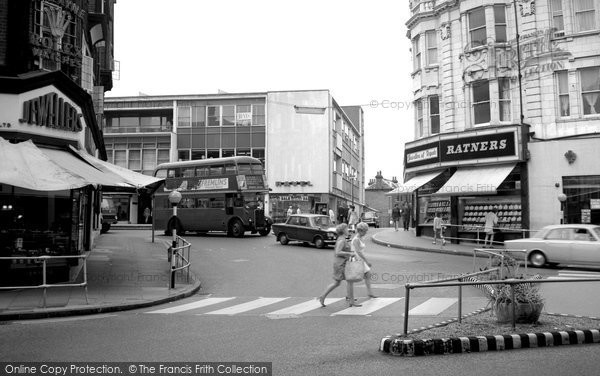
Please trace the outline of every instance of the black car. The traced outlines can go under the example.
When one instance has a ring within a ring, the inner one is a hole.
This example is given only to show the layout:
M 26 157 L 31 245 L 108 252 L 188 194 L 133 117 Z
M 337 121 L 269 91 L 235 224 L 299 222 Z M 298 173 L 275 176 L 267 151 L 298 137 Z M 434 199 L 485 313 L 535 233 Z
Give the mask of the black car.
M 314 214 L 298 214 L 289 216 L 285 223 L 276 223 L 271 226 L 277 240 L 283 245 L 287 245 L 290 241 L 296 241 L 314 244 L 318 248 L 323 248 L 328 245 L 334 245 L 337 238 L 335 227 L 330 220 L 329 216 Z
M 361 216 L 360 220 L 368 225 L 377 228 L 381 227 L 380 226 L 380 222 L 379 217 L 377 213 L 372 211 L 366 211 L 361 214 Z

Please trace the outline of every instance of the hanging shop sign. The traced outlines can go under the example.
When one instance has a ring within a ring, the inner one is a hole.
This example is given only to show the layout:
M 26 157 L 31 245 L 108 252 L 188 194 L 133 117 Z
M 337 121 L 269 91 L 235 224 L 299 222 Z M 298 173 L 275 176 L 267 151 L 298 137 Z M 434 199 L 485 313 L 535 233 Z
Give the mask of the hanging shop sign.
M 464 132 L 457 137 L 453 134 L 438 135 L 426 140 L 421 140 L 406 144 L 404 162 L 406 172 L 433 168 L 467 164 L 471 161 L 474 163 L 519 160 L 519 140 L 516 127 L 508 127 L 505 131 L 497 132 Z
M 74 132 L 79 132 L 83 130 L 81 119 L 82 116 L 74 106 L 67 102 L 56 93 L 49 93 L 23 102 L 22 109 L 22 115 L 18 122 L 37 126 Z
M 600 199 L 590 199 L 590 209 L 595 210 L 600 209 Z

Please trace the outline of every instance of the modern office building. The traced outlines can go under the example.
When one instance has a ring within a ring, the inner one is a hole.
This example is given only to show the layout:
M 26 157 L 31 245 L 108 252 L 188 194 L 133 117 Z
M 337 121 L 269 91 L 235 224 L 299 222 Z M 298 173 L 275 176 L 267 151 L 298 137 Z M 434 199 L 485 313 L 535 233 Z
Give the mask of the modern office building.
M 252 93 L 229 93 L 197 95 L 147 96 L 106 98 L 104 105 L 106 120 L 104 131 L 108 162 L 149 175 L 158 164 L 173 161 L 223 157 L 239 155 L 256 157 L 264 163 L 270 190 L 266 211 L 276 221 L 284 219 L 289 206 L 304 212 L 321 212 L 364 203 L 364 148 L 363 144 L 364 122 L 362 109 L 358 106 L 339 106 L 328 90 L 307 90 Z M 113 198 L 123 208 L 122 219 L 136 224 L 146 206 L 151 205 L 149 197 L 116 193 Z
M 405 145 L 405 178 L 402 189 L 413 194 L 419 233 L 431 233 L 432 218 L 438 211 L 452 226 L 452 237 L 471 238 L 476 236 L 485 212 L 494 207 L 499 209 L 501 227 L 507 238 L 526 235 L 528 230 L 563 221 L 575 223 L 600 223 L 600 166 L 596 162 L 600 156 L 598 132 L 600 128 L 600 0 L 518 0 L 500 1 L 414 0 L 409 2 L 411 16 L 406 24 L 412 44 L 413 68 L 412 72 L 415 113 L 415 140 Z

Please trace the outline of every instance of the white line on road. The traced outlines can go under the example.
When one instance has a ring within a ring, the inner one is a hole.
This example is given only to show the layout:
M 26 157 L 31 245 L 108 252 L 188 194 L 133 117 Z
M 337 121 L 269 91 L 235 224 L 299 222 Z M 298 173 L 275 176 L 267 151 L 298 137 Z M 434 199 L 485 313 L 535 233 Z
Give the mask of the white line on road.
M 194 302 L 176 306 L 174 307 L 153 311 L 145 313 L 150 313 L 167 314 L 176 313 L 185 311 L 208 306 L 224 302 L 235 298 L 231 297 L 228 297 L 226 298 L 208 298 L 204 299 Z
M 363 307 L 350 307 L 341 311 L 332 314 L 331 316 L 342 315 L 367 315 L 378 310 L 379 310 L 404 298 L 373 298 L 361 303 Z
M 313 300 L 308 301 L 268 313 L 266 316 L 285 315 L 298 315 L 320 308 L 321 306 L 320 302 L 316 299 L 311 299 Z M 327 305 L 332 304 L 338 301 L 343 300 L 343 298 L 325 298 L 325 304 Z
M 206 313 L 212 315 L 233 315 L 249 311 L 280 302 L 281 301 L 288 299 L 288 297 L 283 298 L 260 298 L 249 302 L 236 305 L 226 308 L 219 310 Z
M 426 316 L 432 316 L 437 315 L 447 309 L 459 300 L 455 298 L 431 298 L 423 303 L 415 307 L 409 311 L 409 315 Z

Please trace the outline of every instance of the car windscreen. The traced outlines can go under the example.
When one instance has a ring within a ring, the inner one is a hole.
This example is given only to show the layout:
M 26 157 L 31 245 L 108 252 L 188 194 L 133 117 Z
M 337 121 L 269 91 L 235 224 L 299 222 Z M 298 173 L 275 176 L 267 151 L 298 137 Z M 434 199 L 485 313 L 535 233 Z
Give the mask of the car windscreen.
M 332 226 L 332 224 L 329 217 L 325 216 L 321 217 L 317 217 L 313 218 L 313 223 L 314 221 L 315 226 L 322 227 L 328 227 Z
M 366 218 L 374 218 L 376 217 L 376 213 L 372 212 L 365 212 L 364 214 L 363 212 L 363 217 Z
M 596 235 L 596 236 L 600 237 L 600 227 L 595 227 L 594 226 L 593 231 Z

